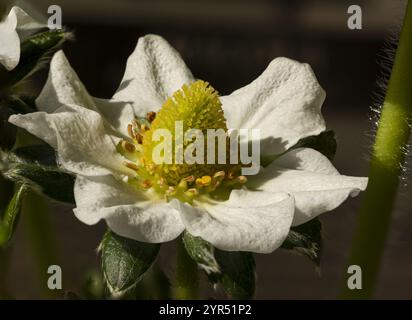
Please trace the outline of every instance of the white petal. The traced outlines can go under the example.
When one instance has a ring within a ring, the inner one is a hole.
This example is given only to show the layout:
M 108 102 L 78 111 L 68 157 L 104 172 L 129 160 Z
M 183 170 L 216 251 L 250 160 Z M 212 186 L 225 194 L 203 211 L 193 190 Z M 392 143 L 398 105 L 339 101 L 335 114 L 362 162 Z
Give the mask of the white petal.
M 91 97 L 83 84 L 69 63 L 63 51 L 58 51 L 53 57 L 50 65 L 50 69 L 48 79 L 41 93 L 37 99 L 36 104 L 39 110 L 50 113 L 54 112 L 63 105 L 75 105 L 99 112 L 107 122 L 111 126 L 117 131 L 125 135 L 127 134 L 127 126 L 134 118 L 134 111 L 131 105 L 125 102 L 110 100 L 99 99 Z
M 23 42 L 28 37 L 40 29 L 46 28 L 47 26 L 46 24 L 38 21 L 34 19 L 29 15 L 22 9 L 19 7 L 13 7 L 10 12 L 9 15 L 13 15 L 16 17 L 17 21 L 16 29 L 19 35 L 21 42 Z
M 51 146 L 57 151 L 57 136 L 54 129 L 49 117 L 47 113 L 41 112 L 35 112 L 30 114 L 22 115 L 13 115 L 7 120 L 11 123 L 17 126 L 26 130 L 35 136 L 41 139 Z
M 133 188 L 111 176 L 107 176 L 87 178 L 78 176 L 76 180 L 75 189 L 75 196 L 77 208 L 73 210 L 78 219 L 87 224 L 94 224 L 102 219 L 106 220 L 109 228 L 119 235 L 136 240 L 144 242 L 159 243 L 170 241 L 178 237 L 184 229 L 184 226 L 177 211 L 164 201 L 152 202 L 145 198 Z
M 285 58 L 274 59 L 260 77 L 250 84 L 221 99 L 229 128 L 238 129 L 260 129 L 261 141 L 261 155 L 273 155 L 282 153 L 298 142 L 301 138 L 318 134 L 325 130 L 325 123 L 320 111 L 325 98 L 325 92 L 320 86 L 310 66 Z
M 20 57 L 20 40 L 18 35 L 16 31 L 17 21 L 17 16 L 13 13 L 11 11 L 4 21 L 0 22 L 0 62 L 7 70 L 11 70 L 15 68 L 18 64 Z
M 122 205 L 132 205 L 142 198 L 137 192 L 137 191 L 122 181 L 117 180 L 114 176 L 107 175 L 105 176 L 87 177 L 81 176 L 77 176 L 74 188 L 74 193 L 76 204 L 75 214 L 82 222 L 90 225 L 98 223 L 102 219 L 107 218 L 102 213 L 101 209 Z
M 39 96 L 36 100 L 36 104 L 39 110 L 51 113 L 55 112 L 61 105 L 78 105 L 90 109 L 94 109 L 94 104 L 93 100 L 69 63 L 63 52 L 64 51 L 57 51 L 54 55 L 51 61 L 49 74 L 47 82 Z
M 154 203 L 151 201 L 145 201 L 135 205 L 121 206 L 110 208 L 110 215 L 106 220 L 107 224 L 111 230 L 124 237 L 133 239 L 141 242 L 158 243 L 168 242 L 177 238 L 184 231 L 184 226 L 178 213 L 169 203 L 164 202 Z
M 25 11 L 18 7 L 13 7 L 4 21 L 0 21 L 0 63 L 9 71 L 13 69 L 18 65 L 20 58 L 20 43 L 24 41 L 29 36 L 38 30 L 47 26 L 38 22 L 29 16 Z
M 37 112 L 24 115 L 14 115 L 9 118 L 10 122 L 29 131 L 31 133 L 44 140 L 56 149 L 58 156 L 58 162 L 65 169 L 74 173 L 89 176 L 110 174 L 112 171 L 127 174 L 133 173 L 124 166 L 124 158 L 117 153 L 115 143 L 116 137 L 109 135 L 106 131 L 102 117 L 97 112 L 74 106 L 66 106 L 59 112 L 51 114 L 43 112 Z M 67 112 L 67 108 L 75 109 L 79 112 Z
M 325 156 L 314 150 L 305 148 L 301 148 L 289 152 L 276 160 L 256 176 L 249 176 L 248 187 L 254 188 L 258 190 L 272 192 L 287 192 L 293 195 L 295 199 L 296 210 L 293 225 L 298 225 L 308 221 L 320 214 L 334 209 L 344 202 L 350 196 L 357 196 L 359 192 L 366 189 L 368 179 L 363 177 L 353 177 L 341 175 L 337 171 Z
M 182 219 L 188 232 L 195 236 L 198 236 L 211 243 L 217 248 L 228 251 L 248 251 L 260 253 L 268 253 L 272 252 L 282 244 L 288 233 L 293 219 L 294 209 L 294 202 L 292 197 L 284 193 L 256 192 L 252 192 L 244 190 L 233 190 L 228 201 L 215 204 L 204 204 L 200 207 L 195 207 L 173 200 L 172 202 L 181 213 Z
M 132 103 L 135 109 L 136 114 L 142 116 L 151 111 L 158 111 L 166 99 L 185 84 L 193 81 L 193 76 L 181 58 L 177 51 L 172 48 L 169 43 L 160 36 L 152 35 L 148 35 L 139 39 L 137 47 L 128 60 L 124 77 L 118 90 L 114 97 L 115 99 Z
M 127 129 L 129 123 L 130 124 L 135 117 L 134 109 L 130 103 L 115 100 L 115 99 L 108 100 L 104 99 L 93 98 L 95 105 L 96 110 L 116 132 L 120 133 L 124 136 L 129 138 Z

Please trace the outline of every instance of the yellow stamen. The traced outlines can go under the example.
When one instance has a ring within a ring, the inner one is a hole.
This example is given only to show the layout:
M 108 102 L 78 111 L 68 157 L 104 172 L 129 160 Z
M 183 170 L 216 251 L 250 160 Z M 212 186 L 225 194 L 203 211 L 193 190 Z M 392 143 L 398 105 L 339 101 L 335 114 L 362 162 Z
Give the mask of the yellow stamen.
M 139 171 L 139 167 L 134 163 L 130 162 L 125 162 L 125 166 L 132 170 L 137 171 Z
M 143 180 L 142 186 L 146 189 L 150 188 L 151 186 L 152 188 L 152 182 L 149 180 L 145 180 L 144 182 Z
M 209 176 L 203 176 L 203 177 L 196 179 L 196 184 L 200 186 L 207 186 L 211 184 L 212 180 L 213 179 Z
M 144 132 L 148 130 L 149 130 L 149 128 L 146 124 L 142 124 L 140 127 L 140 130 Z
M 193 204 L 196 197 L 202 200 L 204 196 L 209 196 L 214 199 L 227 199 L 232 189 L 239 188 L 247 182 L 247 177 L 240 175 L 241 165 L 235 164 L 203 164 L 197 163 L 189 164 L 179 158 L 187 149 L 192 142 L 173 143 L 175 149 L 172 153 L 172 163 L 162 164 L 155 163 L 152 158 L 154 148 L 162 141 L 152 140 L 153 134 L 157 129 L 166 129 L 171 133 L 173 141 L 181 141 L 181 135 L 191 129 L 197 129 L 206 135 L 208 129 L 222 130 L 227 134 L 226 121 L 218 94 L 207 82 L 197 81 L 188 85 L 184 85 L 181 90 L 176 91 L 164 104 L 158 113 L 148 112 L 144 118 L 136 116 L 127 127 L 127 133 L 133 140 L 123 140 L 117 146 L 117 151 L 126 158 L 125 166 L 135 171 L 136 175 L 129 175 L 127 183 L 143 191 L 150 189 L 163 197 L 167 200 L 174 199 Z M 180 127 L 175 126 L 177 122 Z M 207 158 L 205 153 L 205 162 Z
M 135 139 L 135 137 L 133 132 L 133 128 L 132 124 L 128 124 L 127 129 L 128 134 L 131 138 Z
M 136 151 L 136 147 L 132 144 L 128 142 L 123 140 L 121 143 L 122 148 L 127 151 L 131 153 L 135 152 Z
M 247 182 L 247 178 L 244 176 L 241 176 L 237 177 L 237 182 L 243 184 L 245 184 Z
M 147 121 L 151 122 L 149 123 L 153 122 L 154 118 L 155 120 L 156 114 L 156 113 L 152 111 L 151 111 L 147 113 L 146 117 Z

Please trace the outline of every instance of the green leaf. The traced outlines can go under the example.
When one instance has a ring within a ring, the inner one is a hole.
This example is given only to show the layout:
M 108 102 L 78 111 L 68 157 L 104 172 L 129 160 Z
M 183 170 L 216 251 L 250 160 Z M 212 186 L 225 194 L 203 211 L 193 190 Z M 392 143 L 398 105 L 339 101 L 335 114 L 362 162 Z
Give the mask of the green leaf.
M 61 44 L 71 37 L 70 33 L 63 30 L 51 30 L 36 34 L 25 41 L 21 45 L 21 54 L 20 61 L 17 67 L 11 71 L 5 72 L 1 75 L 0 85 L 0 89 L 12 87 L 20 82 L 38 70 L 43 65 L 47 62 L 47 58 L 51 56 L 51 54 L 61 46 Z
M 301 139 L 292 149 L 299 148 L 311 148 L 317 150 L 331 160 L 334 158 L 337 149 L 337 145 L 334 132 L 332 131 L 326 131 L 316 136 L 311 136 Z
M 30 98 L 25 97 L 21 97 L 13 95 L 9 95 L 4 97 L 4 100 L 3 104 L 12 110 L 13 110 L 13 113 L 25 114 L 34 112 L 36 111 L 35 104 L 32 103 L 34 102 L 27 100 Z
M 185 232 L 183 236 L 183 240 L 186 250 L 189 255 L 207 275 L 209 279 L 212 283 L 220 283 L 227 294 L 236 299 L 249 299 L 253 297 L 255 289 L 255 264 L 253 254 L 246 252 L 230 252 L 224 251 L 214 248 L 211 244 L 199 237 L 196 237 Z
M 27 190 L 27 186 L 23 184 L 16 190 L 10 202 L 2 216 L 2 220 L 0 222 L 0 247 L 4 246 L 11 238 L 14 232 L 15 228 L 16 222 L 20 213 L 22 205 L 22 200 Z
M 314 219 L 306 223 L 296 227 L 292 227 L 286 239 L 282 245 L 281 248 L 293 251 L 299 254 L 307 257 L 314 262 L 315 262 L 318 267 L 320 264 L 320 258 L 322 246 L 321 227 L 321 223 L 318 219 Z
M 50 146 L 46 144 L 39 145 L 34 145 L 21 147 L 12 151 L 17 157 L 26 162 L 40 164 L 46 166 L 57 166 L 56 159 L 56 154 L 54 149 Z
M 107 231 L 100 246 L 102 259 L 102 270 L 107 285 L 109 289 L 114 296 L 121 296 L 134 287 L 142 278 L 145 273 L 150 267 L 156 259 L 160 248 L 160 244 L 143 243 L 122 237 L 110 231 Z
M 40 191 L 47 196 L 55 200 L 67 203 L 75 203 L 73 192 L 75 177 L 54 167 L 48 167 L 35 164 L 18 163 L 6 172 L 5 176 L 11 180 L 16 182 L 25 183 L 36 189 L 36 187 L 40 188 Z
M 188 254 L 208 276 L 210 281 L 217 282 L 221 274 L 221 270 L 216 260 L 215 255 L 215 248 L 208 242 L 199 237 L 196 237 L 187 232 L 184 232 L 182 239 L 185 247 Z
M 0 148 L 4 150 L 8 150 L 12 149 L 15 143 L 17 130 L 15 126 L 8 122 L 8 118 L 14 113 L 11 109 L 1 104 L 0 109 Z

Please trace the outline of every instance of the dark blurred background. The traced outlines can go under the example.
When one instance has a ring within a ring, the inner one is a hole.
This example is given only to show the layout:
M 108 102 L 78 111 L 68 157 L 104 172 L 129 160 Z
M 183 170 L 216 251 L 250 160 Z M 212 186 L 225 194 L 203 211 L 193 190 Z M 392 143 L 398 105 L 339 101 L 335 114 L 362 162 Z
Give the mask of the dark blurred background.
M 370 108 L 376 101 L 375 93 L 382 95 L 376 84 L 381 75 L 379 64 L 384 48 L 391 47 L 387 39 L 392 38 L 401 23 L 405 0 L 312 1 L 306 0 L 189 0 L 36 0 L 20 2 L 25 8 L 45 16 L 48 5 L 59 4 L 63 11 L 63 24 L 74 31 L 77 40 L 65 46 L 65 51 L 72 65 L 93 96 L 109 98 L 114 93 L 122 77 L 127 58 L 134 48 L 139 37 L 148 33 L 160 34 L 178 50 L 196 77 L 207 80 L 222 94 L 226 94 L 256 79 L 274 57 L 285 56 L 310 64 L 327 93 L 323 111 L 329 127 L 335 131 L 338 139 L 338 151 L 334 165 L 344 174 L 366 176 L 369 153 L 374 128 Z M 337 297 L 342 282 L 361 197 L 348 201 L 338 209 L 322 216 L 324 235 L 324 250 L 320 273 L 307 259 L 278 250 L 271 255 L 256 255 L 258 279 L 256 299 L 332 299 Z M 51 217 L 59 253 L 59 263 L 63 270 L 63 285 L 65 289 L 77 291 L 83 280 L 85 272 L 98 267 L 99 261 L 95 251 L 105 229 L 104 222 L 91 228 L 77 221 L 69 208 L 53 204 Z M 375 298 L 400 299 L 412 299 L 412 249 L 412 225 L 410 189 L 404 179 L 383 261 Z M 24 215 L 13 244 L 13 257 L 9 281 L 18 298 L 40 298 L 39 285 L 35 280 L 36 268 L 32 261 L 30 240 L 25 233 Z M 359 4 L 363 10 L 363 29 L 351 31 L 347 28 L 348 8 L 352 4 Z M 169 244 L 162 247 L 160 260 L 167 273 L 172 277 L 174 246 Z M 44 74 L 38 80 L 39 88 L 43 85 Z

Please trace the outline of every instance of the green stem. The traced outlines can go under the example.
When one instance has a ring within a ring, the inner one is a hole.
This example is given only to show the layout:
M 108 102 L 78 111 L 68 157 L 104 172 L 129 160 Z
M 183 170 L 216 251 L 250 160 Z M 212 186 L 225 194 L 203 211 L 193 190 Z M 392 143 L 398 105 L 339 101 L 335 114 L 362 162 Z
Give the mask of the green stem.
M 369 183 L 359 217 L 358 225 L 355 235 L 349 265 L 359 265 L 362 269 L 362 290 L 349 290 L 345 284 L 341 297 L 345 299 L 366 299 L 371 298 L 374 290 L 377 276 L 379 271 L 380 263 L 391 219 L 391 214 L 393 209 L 403 165 L 405 161 L 406 148 L 410 135 L 410 121 L 412 117 L 412 2 L 409 1 L 399 44 L 395 59 L 394 65 L 380 119 L 370 164 Z
M 198 289 L 199 285 L 197 264 L 191 259 L 187 253 L 182 240 L 180 238 L 177 242 L 177 261 L 175 290 L 174 294 L 176 300 L 192 300 L 198 298 Z
M 33 250 L 33 254 L 37 261 L 41 290 L 44 296 L 48 298 L 52 298 L 55 297 L 56 292 L 49 289 L 47 285 L 47 281 L 49 276 L 47 272 L 49 266 L 58 264 L 55 251 L 55 244 L 49 217 L 49 209 L 47 203 L 44 198 L 33 191 L 29 191 L 24 200 L 23 215 L 26 219 L 27 226 L 29 237 Z

